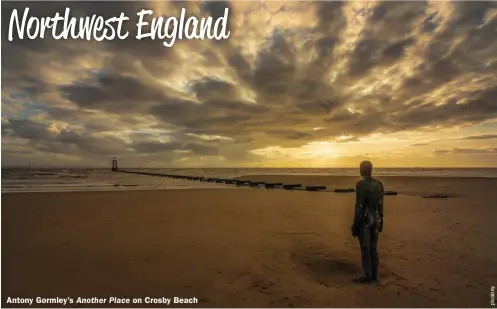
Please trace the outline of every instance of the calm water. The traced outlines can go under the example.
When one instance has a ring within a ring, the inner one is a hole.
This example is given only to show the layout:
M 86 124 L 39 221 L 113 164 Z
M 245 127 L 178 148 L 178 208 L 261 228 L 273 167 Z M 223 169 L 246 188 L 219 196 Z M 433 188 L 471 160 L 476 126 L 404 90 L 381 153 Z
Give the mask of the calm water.
M 2 192 L 72 191 L 130 190 L 143 189 L 183 189 L 206 188 L 233 188 L 233 186 L 221 184 L 188 181 L 112 172 L 108 169 L 31 169 L 14 169 L 2 168 Z M 252 168 L 222 168 L 200 169 L 127 169 L 131 170 L 137 170 L 195 176 L 231 178 L 246 175 L 319 175 L 342 176 L 356 176 L 358 172 L 356 168 Z M 425 176 L 454 177 L 488 177 L 497 178 L 497 168 L 454 169 L 438 168 L 414 168 L 410 169 L 398 168 L 379 168 L 374 170 L 376 176 L 412 176 L 416 177 Z

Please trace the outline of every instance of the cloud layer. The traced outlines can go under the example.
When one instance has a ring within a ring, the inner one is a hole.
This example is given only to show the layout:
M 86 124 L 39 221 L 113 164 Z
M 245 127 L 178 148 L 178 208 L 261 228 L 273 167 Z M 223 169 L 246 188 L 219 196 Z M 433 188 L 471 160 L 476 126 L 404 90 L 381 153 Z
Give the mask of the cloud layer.
M 319 144 L 334 148 L 367 140 L 375 136 L 387 136 L 412 132 L 432 132 L 468 127 L 497 120 L 497 2 L 398 2 L 381 2 L 90 2 L 54 2 L 50 3 L 2 2 L 2 165 L 13 165 L 33 161 L 49 164 L 56 159 L 65 164 L 90 165 L 106 165 L 110 156 L 117 155 L 131 165 L 245 165 L 258 164 L 272 156 L 285 163 L 298 159 L 298 153 Z M 94 14 L 112 17 L 124 12 L 130 17 L 125 28 L 131 32 L 128 40 L 107 42 L 44 39 L 7 41 L 8 22 L 14 7 L 23 12 L 28 5 L 33 16 L 52 16 L 70 6 L 72 13 L 81 16 Z M 180 40 L 171 48 L 165 48 L 160 40 L 136 40 L 136 13 L 145 8 L 153 9 L 156 15 L 178 16 L 183 6 L 191 16 L 222 16 L 226 7 L 230 9 L 230 39 L 222 41 L 196 40 Z M 480 154 L 495 157 L 495 132 L 472 132 L 459 140 L 486 142 L 467 149 L 456 145 L 443 149 L 433 149 L 429 152 L 435 156 Z M 362 153 L 349 147 L 342 156 L 360 157 Z M 419 139 L 410 144 L 422 144 L 418 149 L 431 144 Z

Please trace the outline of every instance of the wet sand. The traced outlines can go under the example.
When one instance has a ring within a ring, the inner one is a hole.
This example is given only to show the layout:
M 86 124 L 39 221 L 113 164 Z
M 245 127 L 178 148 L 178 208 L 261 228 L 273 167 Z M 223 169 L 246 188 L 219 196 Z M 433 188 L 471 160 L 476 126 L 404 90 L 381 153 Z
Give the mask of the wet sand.
M 386 196 L 384 231 L 380 237 L 380 283 L 368 285 L 356 285 L 350 280 L 361 275 L 358 241 L 350 235 L 355 194 L 255 189 L 223 190 L 215 189 L 108 192 L 40 193 L 2 194 L 2 307 L 15 307 L 6 303 L 7 297 L 161 297 L 197 297 L 199 304 L 169 306 L 211 307 L 488 307 L 490 303 L 490 287 L 497 284 L 497 244 L 496 240 L 497 196 L 493 192 L 497 186 L 497 179 L 382 177 L 387 190 L 398 190 L 401 196 Z M 324 184 L 334 187 L 354 187 L 357 177 L 278 176 L 250 176 L 252 180 L 283 181 L 287 183 Z M 444 193 L 454 196 L 448 199 L 424 199 L 419 196 L 432 193 Z M 94 307 L 109 306 L 95 303 Z M 142 303 L 139 307 L 153 306 Z

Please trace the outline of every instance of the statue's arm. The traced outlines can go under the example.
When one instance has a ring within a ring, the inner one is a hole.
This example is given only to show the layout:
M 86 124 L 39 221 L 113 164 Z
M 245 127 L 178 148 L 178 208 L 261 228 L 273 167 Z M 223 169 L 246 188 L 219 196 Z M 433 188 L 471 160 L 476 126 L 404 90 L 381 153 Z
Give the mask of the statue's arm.
M 361 216 L 364 206 L 364 195 L 363 190 L 361 185 L 361 181 L 356 184 L 356 199 L 355 206 L 354 219 L 353 226 L 355 227 L 359 227 Z

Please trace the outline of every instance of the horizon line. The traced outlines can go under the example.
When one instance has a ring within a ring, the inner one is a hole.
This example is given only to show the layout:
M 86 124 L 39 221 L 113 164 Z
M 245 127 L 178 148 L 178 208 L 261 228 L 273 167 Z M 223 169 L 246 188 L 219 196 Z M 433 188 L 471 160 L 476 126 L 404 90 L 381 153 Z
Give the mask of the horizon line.
M 317 166 L 313 167 L 307 166 L 299 166 L 301 167 L 293 166 L 266 166 L 268 167 L 260 166 L 233 166 L 219 167 L 212 166 L 190 167 L 176 167 L 172 166 L 166 167 L 139 167 L 125 166 L 118 169 L 341 169 L 360 168 L 357 166 L 349 166 L 335 167 Z M 482 169 L 497 169 L 495 166 L 437 166 L 426 167 L 420 166 L 404 167 L 386 166 L 380 166 L 373 169 Z M 28 166 L 22 165 L 2 166 L 1 169 L 14 168 L 22 168 L 26 169 L 30 167 L 31 169 L 36 168 L 54 168 L 61 169 L 65 168 L 70 169 L 111 169 L 111 167 L 93 166 L 34 166 L 30 163 Z

